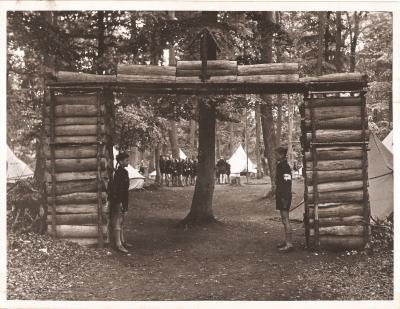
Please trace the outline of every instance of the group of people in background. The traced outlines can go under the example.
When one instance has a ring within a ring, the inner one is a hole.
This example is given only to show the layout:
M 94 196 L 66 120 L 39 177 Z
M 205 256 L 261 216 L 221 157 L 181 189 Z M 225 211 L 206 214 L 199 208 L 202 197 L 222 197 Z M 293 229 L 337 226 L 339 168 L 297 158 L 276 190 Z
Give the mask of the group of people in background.
M 168 186 L 184 186 L 195 185 L 196 180 L 197 176 L 198 164 L 197 160 L 189 159 L 191 158 L 181 159 L 174 159 L 171 155 L 167 156 L 161 155 L 159 159 L 160 176 L 160 184 Z
M 230 179 L 231 167 L 229 163 L 221 156 L 216 165 L 216 172 L 217 184 L 228 184 L 230 183 Z

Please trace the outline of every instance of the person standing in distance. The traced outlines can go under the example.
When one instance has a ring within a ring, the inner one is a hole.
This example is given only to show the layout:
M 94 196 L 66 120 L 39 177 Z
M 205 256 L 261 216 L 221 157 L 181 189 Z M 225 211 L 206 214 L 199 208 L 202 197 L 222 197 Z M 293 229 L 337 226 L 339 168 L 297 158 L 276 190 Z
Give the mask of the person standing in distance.
M 292 243 L 292 232 L 289 219 L 289 211 L 291 206 L 292 194 L 292 176 L 291 169 L 287 161 L 287 148 L 283 147 L 278 147 L 275 151 L 277 156 L 276 179 L 276 209 L 280 211 L 281 218 L 284 229 L 285 235 L 285 241 L 277 245 L 280 252 L 288 252 L 293 251 L 294 247 Z
M 120 152 L 116 157 L 116 169 L 114 174 L 109 196 L 110 204 L 111 223 L 112 223 L 114 241 L 115 243 L 116 249 L 122 252 L 126 253 L 129 251 L 125 248 L 132 246 L 125 242 L 124 233 L 124 218 L 128 210 L 129 186 L 129 179 L 128 172 L 125 168 L 129 163 L 129 155 L 124 152 Z

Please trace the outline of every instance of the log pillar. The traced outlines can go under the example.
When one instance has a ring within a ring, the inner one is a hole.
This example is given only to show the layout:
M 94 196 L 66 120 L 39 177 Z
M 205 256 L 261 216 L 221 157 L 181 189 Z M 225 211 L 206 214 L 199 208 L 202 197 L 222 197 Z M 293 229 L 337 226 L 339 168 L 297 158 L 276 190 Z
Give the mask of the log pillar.
M 46 157 L 46 190 L 52 194 L 47 194 L 46 202 L 50 207 L 51 211 L 47 218 L 48 226 L 48 233 L 52 236 L 85 245 L 97 245 L 102 248 L 108 241 L 108 209 L 106 200 L 106 189 L 112 172 L 113 160 L 112 148 L 113 114 L 113 96 L 112 92 L 102 87 L 92 87 L 72 88 L 56 86 L 49 86 L 50 97 L 47 101 L 47 113 L 44 121 L 46 125 L 47 143 L 44 150 Z
M 370 232 L 369 223 L 368 168 L 367 153 L 369 136 L 365 100 L 365 92 L 362 88 L 351 91 L 312 91 L 311 87 L 304 95 L 304 101 L 300 109 L 302 120 L 303 174 L 305 178 L 305 189 L 304 193 L 305 207 L 304 217 L 306 242 L 308 247 L 313 249 L 328 248 L 339 250 L 350 249 L 362 249 L 368 241 Z

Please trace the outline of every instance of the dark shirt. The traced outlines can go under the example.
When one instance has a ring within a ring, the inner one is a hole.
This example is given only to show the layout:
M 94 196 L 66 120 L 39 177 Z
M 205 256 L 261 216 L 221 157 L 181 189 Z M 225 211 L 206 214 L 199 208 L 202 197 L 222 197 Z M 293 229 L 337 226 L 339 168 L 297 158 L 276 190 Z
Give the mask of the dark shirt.
M 292 184 L 291 175 L 291 169 L 288 163 L 287 164 L 287 160 L 283 160 L 277 164 L 276 171 L 276 196 L 279 197 L 285 197 L 289 198 L 291 195 Z
M 221 174 L 225 174 L 226 170 L 226 161 L 222 159 L 220 159 L 219 161 L 218 159 L 217 166 L 217 171 Z
M 122 203 L 122 205 L 123 209 L 127 210 L 128 206 L 129 178 L 128 171 L 122 166 L 120 164 L 114 174 L 114 176 L 113 183 L 111 191 L 112 198 L 112 202 L 116 204 Z
M 159 161 L 159 165 L 160 171 L 161 173 L 165 173 L 165 169 L 166 161 L 165 162 L 164 158 L 160 157 Z
M 229 175 L 230 175 L 230 172 L 231 166 L 227 161 L 226 164 L 226 174 Z

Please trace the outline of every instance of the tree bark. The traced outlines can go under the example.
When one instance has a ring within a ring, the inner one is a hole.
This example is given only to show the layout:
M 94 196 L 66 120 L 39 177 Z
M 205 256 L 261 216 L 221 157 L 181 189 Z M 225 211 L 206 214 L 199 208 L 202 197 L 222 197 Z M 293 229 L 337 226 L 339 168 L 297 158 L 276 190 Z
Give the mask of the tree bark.
M 216 117 L 215 106 L 203 96 L 199 101 L 199 151 L 198 174 L 190 212 L 182 222 L 183 225 L 198 224 L 204 224 L 216 221 L 213 214 L 212 205 L 212 201 L 214 189 L 214 181 L 215 175 L 214 171 L 215 165 L 215 139 Z M 216 47 L 209 37 L 207 40 L 207 59 L 212 60 L 216 59 Z M 202 16 L 206 22 L 213 23 L 217 23 L 217 12 L 208 11 L 202 12 Z
M 358 12 L 356 10 L 353 14 L 354 22 L 354 32 L 350 42 L 350 72 L 355 72 L 356 62 L 356 49 L 358 40 L 359 32 L 359 22 L 360 16 Z
M 104 67 L 102 63 L 102 58 L 105 52 L 106 47 L 105 44 L 105 22 L 104 24 L 105 11 L 98 11 L 97 20 L 97 29 L 98 33 L 97 36 L 98 50 L 96 62 L 96 70 L 97 74 L 102 75 L 103 75 Z
M 277 111 L 276 130 L 276 147 L 278 147 L 281 145 L 282 127 L 282 106 L 283 102 L 282 98 L 282 94 L 278 94 L 277 97 Z
M 336 11 L 336 36 L 335 40 L 336 45 L 335 56 L 335 65 L 337 73 L 342 71 L 341 49 L 342 41 L 341 34 L 342 28 L 342 24 L 341 11 Z
M 260 106 L 262 130 L 263 131 L 264 151 L 264 155 L 268 160 L 268 165 L 270 173 L 269 175 L 271 179 L 271 190 L 267 194 L 267 196 L 274 196 L 276 187 L 275 181 L 276 167 L 276 160 L 275 156 L 276 140 L 274 126 L 272 106 L 272 98 L 268 95 L 263 95 L 262 97 L 265 103 Z M 273 15 L 275 13 L 271 12 L 263 12 L 262 15 L 263 18 L 261 22 L 261 39 L 263 47 L 261 53 L 262 62 L 267 63 L 272 63 L 272 56 L 273 34 L 272 26 L 274 22 Z
M 321 11 L 319 12 L 318 13 L 318 48 L 317 65 L 316 69 L 317 75 L 322 75 L 323 73 L 322 66 L 324 50 L 324 38 L 325 22 L 326 12 Z
M 260 110 L 260 106 L 258 102 L 257 101 L 255 108 L 255 113 L 256 133 L 256 153 L 257 173 L 257 179 L 260 179 L 262 176 L 262 167 L 260 151 L 260 145 L 261 139 L 260 141 L 261 133 L 261 129 Z
M 155 165 L 156 175 L 155 182 L 158 184 L 162 183 L 161 182 L 160 167 L 159 163 L 160 153 L 160 143 L 157 143 L 154 150 L 154 155 Z
M 293 166 L 293 144 L 292 140 L 293 132 L 293 119 L 294 115 L 293 110 L 294 105 L 293 104 L 293 100 L 291 100 L 289 94 L 287 95 L 288 117 L 288 161 L 290 166 Z

